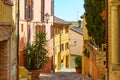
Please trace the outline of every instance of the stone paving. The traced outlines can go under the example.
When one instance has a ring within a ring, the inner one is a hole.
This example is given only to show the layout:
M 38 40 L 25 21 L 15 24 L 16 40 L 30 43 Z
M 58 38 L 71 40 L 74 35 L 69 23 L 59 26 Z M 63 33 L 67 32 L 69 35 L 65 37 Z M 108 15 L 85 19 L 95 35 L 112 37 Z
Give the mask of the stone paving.
M 38 80 L 93 80 L 87 76 L 75 73 L 76 72 L 57 72 L 55 73 L 48 73 L 42 74 L 41 72 L 40 77 Z
M 38 79 L 35 79 L 35 78 L 31 80 L 93 80 L 91 78 L 86 75 L 84 75 L 76 73 L 74 68 L 72 69 L 65 69 L 59 70 L 55 70 L 55 73 L 40 73 L 40 75 Z

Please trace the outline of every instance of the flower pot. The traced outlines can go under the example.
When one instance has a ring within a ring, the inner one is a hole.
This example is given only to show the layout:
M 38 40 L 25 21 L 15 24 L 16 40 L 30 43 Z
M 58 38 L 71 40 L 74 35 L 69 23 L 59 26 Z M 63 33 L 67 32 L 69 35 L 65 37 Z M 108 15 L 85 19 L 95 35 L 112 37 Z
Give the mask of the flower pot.
M 39 77 L 41 70 L 30 70 L 31 73 L 32 71 L 32 76 L 35 78 L 39 78 Z
M 75 67 L 76 72 L 78 73 L 82 73 L 82 68 L 80 67 Z

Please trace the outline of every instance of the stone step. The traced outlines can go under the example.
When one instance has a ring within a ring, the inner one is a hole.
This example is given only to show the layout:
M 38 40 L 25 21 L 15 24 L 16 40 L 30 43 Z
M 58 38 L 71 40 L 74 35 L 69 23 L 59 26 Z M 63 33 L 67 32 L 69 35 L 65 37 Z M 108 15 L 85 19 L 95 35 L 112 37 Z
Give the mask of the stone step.
M 28 78 L 20 78 L 20 80 L 28 80 Z

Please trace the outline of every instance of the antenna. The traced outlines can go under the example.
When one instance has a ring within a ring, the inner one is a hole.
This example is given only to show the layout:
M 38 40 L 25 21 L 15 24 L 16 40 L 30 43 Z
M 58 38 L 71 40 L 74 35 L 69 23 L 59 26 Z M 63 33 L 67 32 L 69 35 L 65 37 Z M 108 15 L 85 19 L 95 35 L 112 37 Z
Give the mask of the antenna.
M 78 10 L 77 13 L 77 18 L 76 18 L 78 22 L 79 18 L 79 14 L 78 16 L 79 12 Z

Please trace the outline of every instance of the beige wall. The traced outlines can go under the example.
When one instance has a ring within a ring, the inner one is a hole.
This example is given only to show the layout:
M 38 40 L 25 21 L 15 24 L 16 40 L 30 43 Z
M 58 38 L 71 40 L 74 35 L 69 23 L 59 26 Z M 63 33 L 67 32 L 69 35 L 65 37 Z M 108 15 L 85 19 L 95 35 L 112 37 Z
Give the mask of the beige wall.
M 70 30 L 70 54 L 82 55 L 83 43 L 83 34 L 80 34 L 72 30 Z M 76 46 L 74 42 L 76 41 Z

